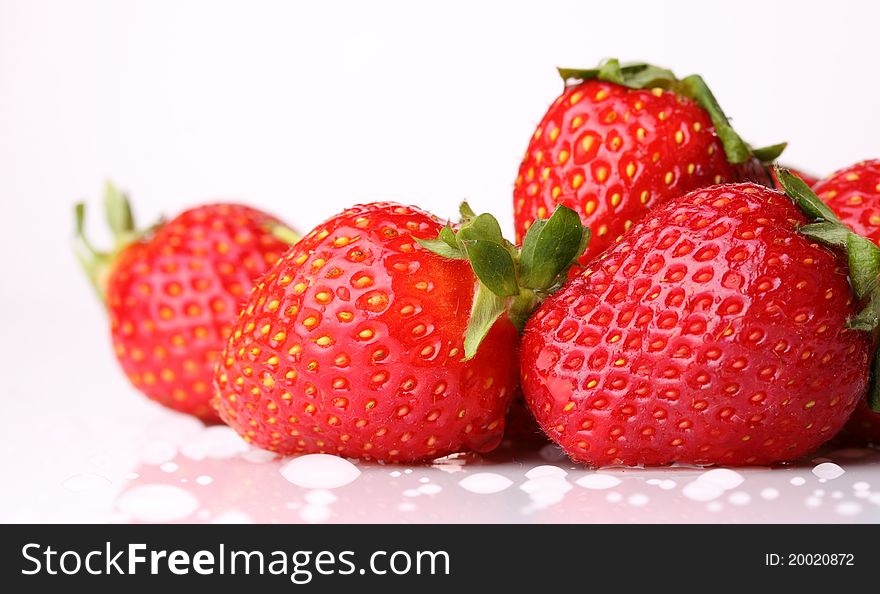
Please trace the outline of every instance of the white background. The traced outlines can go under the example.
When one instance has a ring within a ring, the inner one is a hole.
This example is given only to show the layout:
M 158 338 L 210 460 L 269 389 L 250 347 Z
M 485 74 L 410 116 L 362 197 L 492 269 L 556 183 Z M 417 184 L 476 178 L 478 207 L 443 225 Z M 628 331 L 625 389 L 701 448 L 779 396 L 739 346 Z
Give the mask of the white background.
M 104 179 L 111 178 L 131 192 L 142 221 L 211 199 L 240 199 L 265 207 L 302 231 L 353 203 L 385 198 L 414 203 L 447 217 L 465 196 L 480 210 L 494 210 L 509 229 L 511 184 L 533 128 L 562 87 L 554 66 L 591 66 L 604 57 L 652 61 L 682 74 L 703 73 L 742 135 L 756 145 L 790 140 L 785 162 L 822 174 L 863 158 L 880 157 L 878 3 L 866 0 L 825 2 L 745 1 L 416 2 L 0 1 L 0 177 L 2 290 L 0 294 L 0 387 L 6 415 L 1 426 L 4 467 L 24 487 L 3 497 L 14 506 L 57 484 L 57 470 L 126 435 L 133 420 L 157 411 L 131 392 L 112 360 L 104 316 L 76 267 L 69 248 L 74 199 L 98 199 Z

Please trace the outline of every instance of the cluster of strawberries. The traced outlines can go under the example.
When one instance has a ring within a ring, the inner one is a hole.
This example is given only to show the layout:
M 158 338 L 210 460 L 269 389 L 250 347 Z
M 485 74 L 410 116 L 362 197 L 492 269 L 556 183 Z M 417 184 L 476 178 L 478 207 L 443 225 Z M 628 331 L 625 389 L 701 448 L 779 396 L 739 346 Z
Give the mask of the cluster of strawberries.
M 236 204 L 201 206 L 146 231 L 136 230 L 127 198 L 110 187 L 105 206 L 117 242 L 112 252 L 99 252 L 83 236 L 84 206 L 77 207 L 79 257 L 108 309 L 116 354 L 131 382 L 151 399 L 209 422 L 224 421 L 251 444 L 282 454 L 322 452 L 383 461 L 419 461 L 463 450 L 486 452 L 500 445 L 508 422 L 512 440 L 543 432 L 575 460 L 591 465 L 766 464 L 799 458 L 840 433 L 867 442 L 880 440 L 880 389 L 872 384 L 880 300 L 880 161 L 864 161 L 819 181 L 771 166 L 785 145 L 754 149 L 738 136 L 700 76 L 678 79 L 667 69 L 608 60 L 594 70 L 559 70 L 567 85 L 535 130 L 514 186 L 516 244 L 505 239 L 495 218 L 462 205 L 460 222 L 448 223 L 416 207 L 384 202 L 355 206 L 325 221 L 301 238 L 273 216 Z

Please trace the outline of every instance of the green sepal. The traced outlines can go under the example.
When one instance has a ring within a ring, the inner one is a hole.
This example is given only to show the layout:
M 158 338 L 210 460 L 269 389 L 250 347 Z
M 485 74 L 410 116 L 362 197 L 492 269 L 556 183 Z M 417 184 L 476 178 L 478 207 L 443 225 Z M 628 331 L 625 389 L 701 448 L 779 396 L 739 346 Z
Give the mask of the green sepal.
M 131 237 L 136 231 L 133 214 L 128 196 L 117 188 L 109 179 L 105 184 L 104 206 L 107 222 L 117 246 L 128 244 Z
M 457 241 L 455 233 L 452 228 L 448 224 L 439 232 L 438 238 L 446 243 L 451 247 L 457 247 Z
M 545 221 L 538 221 L 530 227 L 524 239 L 520 259 L 520 281 L 523 285 L 538 290 L 545 290 L 552 286 L 562 270 L 567 270 L 587 246 L 581 247 L 585 236 L 589 241 L 589 229 L 582 225 L 579 215 L 571 209 L 560 205 L 549 219 Z
M 416 238 L 416 242 L 423 247 L 440 256 L 449 259 L 467 259 L 467 257 L 457 246 L 451 246 L 445 241 L 441 239 L 420 239 Z
M 570 80 L 584 81 L 594 79 L 606 81 L 633 89 L 644 89 L 658 87 L 692 99 L 708 113 L 718 136 L 722 143 L 728 161 L 735 165 L 747 162 L 750 158 L 755 157 L 765 163 L 773 161 L 781 154 L 787 144 L 781 143 L 758 149 L 753 149 L 736 133 L 715 97 L 702 77 L 698 75 L 691 75 L 679 80 L 672 71 L 645 63 L 634 63 L 621 65 L 617 59 L 612 58 L 604 61 L 595 69 L 580 69 L 558 68 L 558 72 L 566 83 Z
M 681 81 L 681 85 L 685 90 L 682 94 L 691 98 L 708 113 L 718 136 L 722 143 L 728 160 L 732 164 L 740 164 L 745 162 L 753 156 L 749 147 L 735 131 L 717 101 L 715 97 L 702 77 L 698 75 L 690 75 Z
M 475 356 L 483 340 L 497 321 L 506 311 L 505 300 L 497 295 L 479 281 L 475 292 L 468 325 L 465 333 L 464 344 L 465 360 L 469 360 Z
M 470 206 L 467 201 L 462 201 L 459 207 L 460 220 L 460 224 L 464 225 L 468 223 L 477 216 L 476 214 Z
M 874 291 L 871 295 L 867 304 L 854 316 L 848 320 L 847 325 L 848 329 L 871 332 L 880 324 L 880 292 Z
M 658 87 L 665 88 L 670 88 L 677 80 L 673 72 L 669 70 L 645 63 L 630 63 L 621 65 L 617 59 L 612 58 L 604 61 L 598 68 L 588 69 L 577 69 L 557 68 L 560 75 L 565 82 L 574 79 L 582 81 L 596 79 L 611 82 L 635 89 L 641 89 Z
M 626 82 L 619 60 L 611 58 L 605 61 L 600 66 L 596 75 L 598 79 L 625 86 Z
M 777 179 L 785 192 L 805 214 L 809 219 L 832 222 L 842 225 L 840 220 L 830 207 L 825 204 L 801 178 L 793 174 L 787 169 L 776 166 L 775 171 Z
M 513 325 L 521 331 L 531 314 L 544 298 L 562 285 L 569 269 L 585 251 L 589 240 L 589 229 L 583 226 L 577 213 L 567 207 L 559 206 L 549 220 L 537 219 L 527 234 L 521 250 L 503 238 L 500 226 L 495 218 L 488 214 L 476 215 L 470 208 L 462 209 L 461 214 L 466 221 L 456 233 L 450 226 L 442 228 L 435 239 L 416 239 L 419 244 L 433 253 L 449 259 L 467 259 L 478 281 L 470 319 L 465 337 L 465 358 L 471 358 L 493 323 L 505 312 Z
M 768 146 L 756 148 L 752 147 L 750 152 L 763 163 L 769 163 L 777 160 L 787 147 L 788 142 L 783 142 Z
M 74 253 L 82 269 L 101 302 L 106 303 L 106 296 L 105 283 L 113 258 L 111 252 L 97 250 L 90 241 L 85 233 L 85 225 L 86 205 L 81 202 L 75 204 L 74 211 L 75 222 Z
M 837 223 L 826 221 L 813 223 L 802 226 L 798 229 L 799 233 L 811 239 L 813 239 L 831 247 L 846 249 L 848 236 L 852 233 L 846 227 Z
M 854 233 L 850 232 L 846 242 L 846 251 L 848 259 L 850 280 L 857 298 L 861 300 L 870 294 L 876 291 L 878 284 L 878 275 L 880 275 L 880 249 L 871 241 Z
M 104 204 L 105 216 L 113 238 L 113 249 L 105 251 L 96 249 L 85 233 L 86 207 L 84 203 L 75 203 L 74 212 L 75 223 L 74 246 L 75 255 L 88 279 L 102 302 L 106 303 L 106 283 L 115 261 L 121 251 L 134 242 L 139 241 L 146 235 L 153 232 L 161 222 L 142 231 L 137 228 L 128 196 L 109 181 L 105 183 Z
M 468 259 L 475 274 L 482 284 L 496 295 L 502 298 L 517 295 L 521 292 L 517 281 L 515 264 L 509 251 L 500 244 L 492 241 L 476 239 L 462 241 Z
M 481 240 L 501 244 L 506 242 L 499 224 L 495 217 L 489 214 L 485 213 L 480 215 L 472 217 L 467 223 L 462 225 L 457 234 L 458 241 L 468 241 Z

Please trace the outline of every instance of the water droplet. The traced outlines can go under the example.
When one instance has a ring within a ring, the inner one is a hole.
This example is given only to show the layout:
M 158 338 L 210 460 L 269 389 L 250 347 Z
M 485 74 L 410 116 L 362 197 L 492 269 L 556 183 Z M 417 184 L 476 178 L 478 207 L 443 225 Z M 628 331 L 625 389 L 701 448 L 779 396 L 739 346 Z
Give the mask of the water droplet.
M 542 477 L 551 476 L 564 477 L 568 474 L 564 469 L 551 465 L 541 465 L 533 468 L 524 474 L 527 479 L 534 479 Z
M 820 479 L 831 480 L 838 478 L 845 473 L 845 470 L 837 464 L 830 462 L 823 462 L 812 469 L 812 473 Z
M 294 485 L 310 489 L 332 489 L 342 487 L 356 480 L 362 474 L 357 467 L 346 459 L 326 454 L 308 454 L 293 459 L 280 469 L 282 476 Z
M 578 485 L 587 489 L 600 490 L 609 489 L 617 486 L 621 484 L 621 480 L 614 476 L 608 474 L 598 473 L 593 473 L 582 477 L 574 482 Z
M 179 469 L 179 465 L 173 462 L 164 462 L 160 467 L 160 471 L 167 473 L 174 473 Z
M 721 468 L 717 468 L 705 472 L 684 487 L 682 493 L 688 498 L 695 501 L 710 501 L 715 499 L 722 495 L 725 491 L 733 489 L 737 487 L 745 481 L 744 477 L 739 473 L 729 469 Z
M 697 480 L 715 484 L 725 490 L 729 490 L 735 488 L 744 482 L 744 477 L 736 471 L 724 468 L 716 468 L 708 471 L 699 476 Z
M 467 476 L 458 483 L 462 488 L 470 492 L 478 494 L 491 494 L 503 491 L 512 485 L 513 481 L 502 475 L 490 472 L 481 472 Z

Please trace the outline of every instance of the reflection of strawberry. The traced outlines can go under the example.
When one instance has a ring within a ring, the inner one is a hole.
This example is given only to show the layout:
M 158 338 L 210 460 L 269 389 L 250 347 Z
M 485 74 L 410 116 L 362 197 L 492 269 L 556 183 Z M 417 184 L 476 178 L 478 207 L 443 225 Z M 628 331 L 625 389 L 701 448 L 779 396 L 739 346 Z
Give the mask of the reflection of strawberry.
M 594 235 L 581 263 L 607 248 L 651 208 L 691 190 L 721 182 L 750 180 L 771 185 L 768 175 L 754 155 L 770 161 L 778 155 L 783 145 L 752 151 L 733 130 L 705 83 L 696 75 L 678 81 L 670 71 L 643 64 L 622 67 L 612 59 L 596 70 L 559 70 L 565 81 L 575 80 L 550 107 L 534 133 L 519 170 L 513 195 L 517 241 L 521 240 L 532 222 L 553 212 L 558 203 L 576 210 Z
M 679 462 L 697 464 L 762 464 L 793 459 L 819 446 L 841 428 L 862 397 L 868 380 L 869 333 L 846 326 L 869 326 L 858 312 L 842 259 L 814 241 L 820 230 L 833 233 L 828 242 L 837 245 L 848 234 L 802 183 L 792 193 L 810 219 L 823 219 L 816 236 L 805 237 L 795 230 L 806 218 L 784 194 L 751 184 L 716 186 L 686 194 L 657 208 L 603 256 L 588 263 L 588 270 L 545 301 L 528 323 L 521 348 L 521 373 L 526 400 L 543 428 L 574 459 L 594 465 L 657 465 Z M 849 272 L 859 297 L 868 293 L 871 287 L 860 282 L 877 271 L 863 262 Z M 851 254 L 866 247 L 876 250 L 869 242 L 854 237 Z
M 555 286 L 585 244 L 585 231 L 571 210 L 538 224 L 522 253 L 503 240 L 497 221 L 489 215 L 470 216 L 457 232 L 418 208 L 389 203 L 376 203 L 348 209 L 312 230 L 259 281 L 233 331 L 217 371 L 218 407 L 222 419 L 253 444 L 279 453 L 320 452 L 393 461 L 422 460 L 465 449 L 486 452 L 500 444 L 504 430 L 504 417 L 517 384 L 517 328 L 545 292 Z
M 230 204 L 206 205 L 188 211 L 148 232 L 136 232 L 127 198 L 112 187 L 108 187 L 107 199 L 108 219 L 116 240 L 116 247 L 112 253 L 97 252 L 83 236 L 84 206 L 78 205 L 78 255 L 90 279 L 107 306 L 116 355 L 130 381 L 146 395 L 164 405 L 209 421 L 218 420 L 210 404 L 214 366 L 231 324 L 255 278 L 289 248 L 288 244 L 275 236 L 285 228 L 273 217 L 244 206 Z
M 832 208 L 842 221 L 857 233 L 865 236 L 880 246 L 880 160 L 867 160 L 841 170 L 822 180 L 814 186 L 815 192 Z M 880 413 L 872 411 L 866 400 L 859 406 L 845 429 L 849 435 L 869 442 L 880 443 Z

